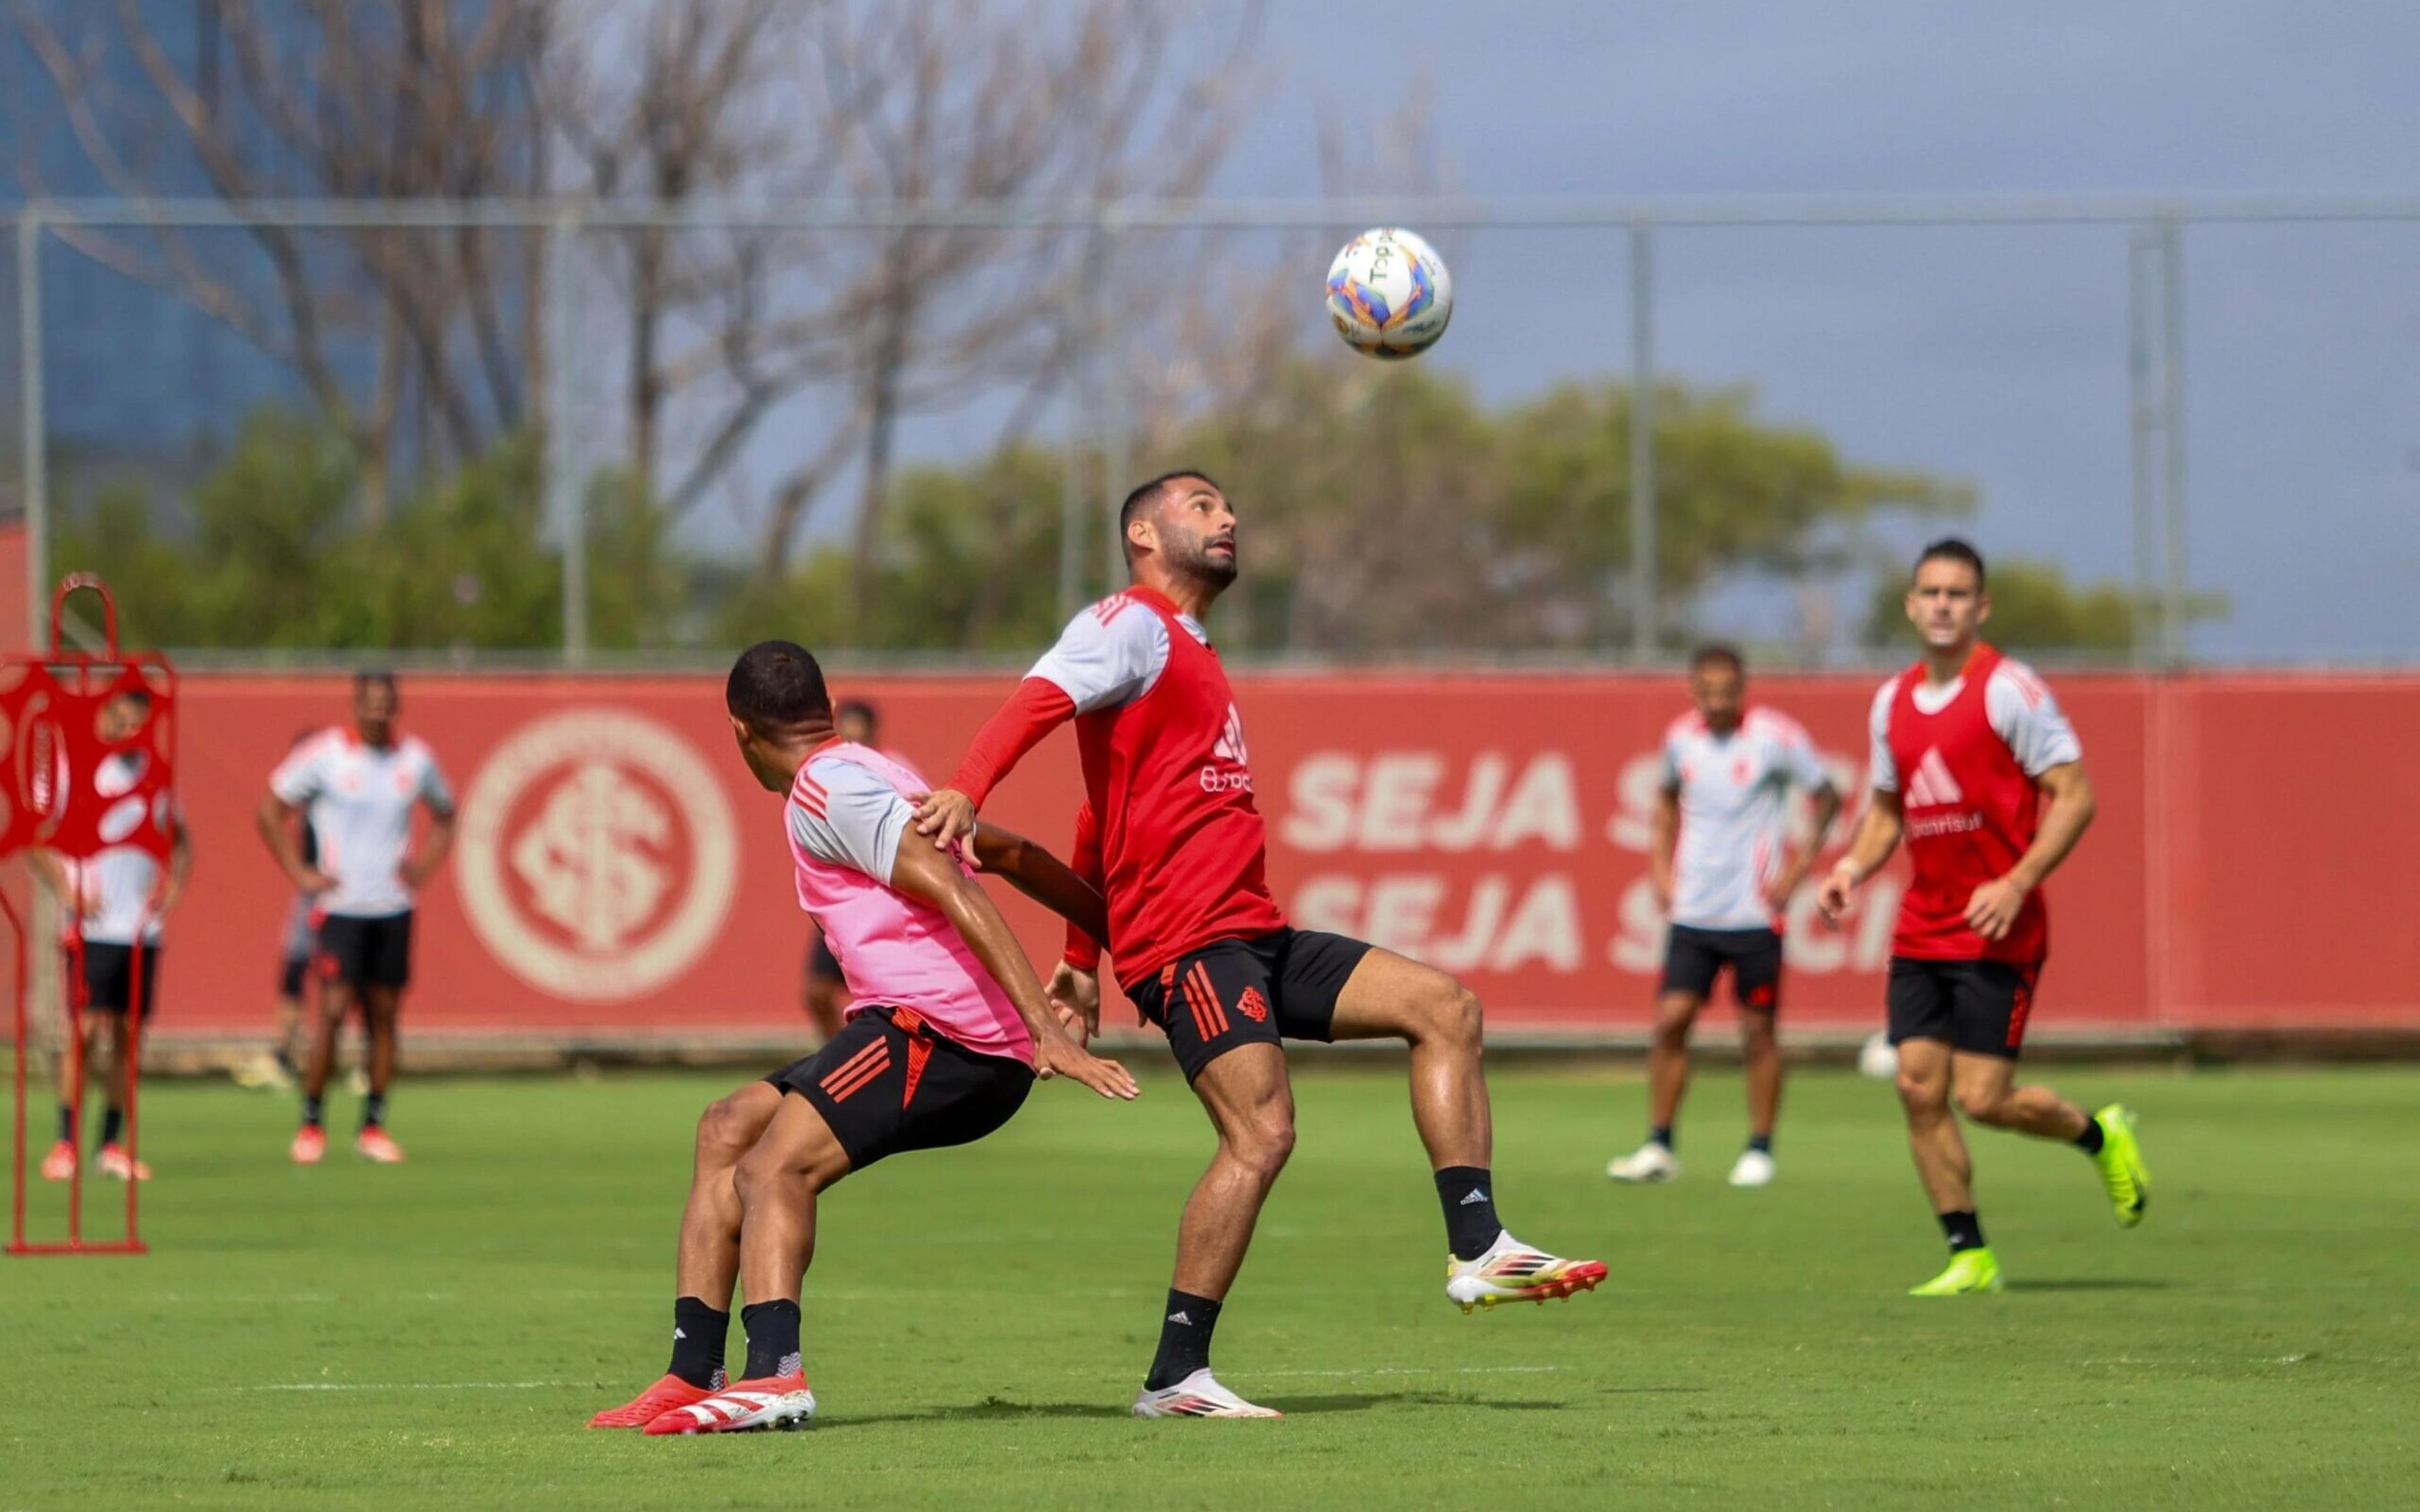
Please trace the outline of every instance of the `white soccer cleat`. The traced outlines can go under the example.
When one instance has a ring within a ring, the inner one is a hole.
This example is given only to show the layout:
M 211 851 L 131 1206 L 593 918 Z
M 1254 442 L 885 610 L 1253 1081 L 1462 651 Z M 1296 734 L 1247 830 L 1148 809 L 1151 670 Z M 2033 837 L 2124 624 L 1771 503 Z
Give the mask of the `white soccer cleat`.
M 1492 1309 L 1502 1302 L 1540 1302 L 1555 1297 L 1567 1299 L 1575 1292 L 1592 1289 L 1607 1275 L 1607 1268 L 1599 1260 L 1568 1260 L 1523 1245 L 1506 1231 L 1502 1231 L 1487 1252 L 1469 1261 L 1450 1257 L 1447 1294 L 1466 1315 L 1476 1307 Z
M 1776 1162 L 1768 1152 L 1753 1149 L 1743 1150 L 1730 1172 L 1729 1184 L 1734 1187 L 1760 1188 L 1772 1184 L 1776 1173 Z
M 674 1407 L 646 1423 L 644 1432 L 651 1436 L 770 1430 L 789 1431 L 804 1427 L 815 1414 L 816 1403 L 802 1373 L 794 1372 L 784 1375 L 736 1381 L 699 1402 Z
M 1139 1394 L 1131 1409 L 1134 1416 L 1141 1418 L 1203 1417 L 1221 1418 L 1278 1418 L 1284 1415 L 1278 1411 L 1249 1402 L 1218 1382 L 1206 1365 L 1171 1385 L 1156 1391 L 1146 1388 Z
M 1651 1140 L 1630 1155 L 1615 1158 L 1606 1167 L 1606 1175 L 1616 1181 L 1637 1184 L 1668 1181 L 1678 1178 L 1681 1168 L 1677 1157 L 1664 1145 Z

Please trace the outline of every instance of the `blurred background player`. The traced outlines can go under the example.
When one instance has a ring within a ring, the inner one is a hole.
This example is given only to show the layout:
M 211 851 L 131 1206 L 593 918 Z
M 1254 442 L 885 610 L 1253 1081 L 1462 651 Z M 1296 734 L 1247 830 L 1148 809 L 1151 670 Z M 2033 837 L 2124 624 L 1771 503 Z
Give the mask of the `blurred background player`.
M 807 963 L 804 996 L 806 1011 L 821 1040 L 829 1041 L 841 1030 L 844 1011 L 851 998 L 845 977 L 823 933 L 818 925 Z M 863 701 L 852 700 L 840 702 L 834 709 L 834 724 L 839 741 L 880 751 L 878 718 L 875 706 Z
M 1689 1075 L 1688 1038 L 1718 976 L 1729 969 L 1738 1007 L 1749 1118 L 1749 1140 L 1728 1178 L 1733 1186 L 1766 1186 L 1776 1174 L 1771 1148 L 1784 1074 L 1776 1032 L 1782 968 L 1782 926 L 1790 898 L 1804 880 L 1841 802 L 1805 730 L 1783 713 L 1745 704 L 1744 662 L 1732 647 L 1708 644 L 1691 656 L 1688 684 L 1695 709 L 1667 729 L 1649 857 L 1652 886 L 1670 924 L 1650 1058 L 1651 1135 L 1639 1149 L 1608 1165 L 1608 1176 L 1624 1182 L 1662 1181 L 1680 1175 L 1673 1133 Z M 1804 847 L 1790 844 L 1788 797 L 1793 786 L 1811 795 L 1814 825 Z
M 1904 608 L 1925 644 L 1921 661 L 1882 686 L 1869 712 L 1872 801 L 1850 848 L 1823 884 L 1819 901 L 1835 921 L 1904 837 L 1915 873 L 1899 913 L 1887 985 L 1887 1018 L 1915 1164 L 1952 1251 L 1949 1267 L 1910 1294 L 1935 1297 L 2001 1289 L 2001 1270 L 1978 1218 L 1970 1156 L 1950 1106 L 1980 1124 L 2072 1144 L 2093 1158 L 2120 1226 L 2141 1222 L 2149 1187 L 2128 1110 L 2114 1103 L 2090 1116 L 2046 1087 L 2014 1085 L 2015 1067 L 2049 941 L 2042 882 L 2071 852 L 2096 810 L 2078 740 L 2049 689 L 2031 670 L 1978 640 L 1991 609 L 1982 558 L 1967 542 L 1947 537 L 1923 549 Z
M 977 807 L 1020 758 L 1058 725 L 1075 719 L 1089 806 L 1095 819 L 1118 980 L 1146 1019 L 1159 1026 L 1217 1133 L 1217 1151 L 1185 1208 L 1158 1350 L 1132 1410 L 1137 1416 L 1269 1417 L 1280 1414 L 1244 1399 L 1215 1380 L 1208 1358 L 1217 1318 L 1246 1255 L 1260 1211 L 1295 1146 L 1295 1111 L 1282 1040 L 1398 1040 L 1408 1045 L 1413 1119 L 1430 1160 L 1450 1242 L 1447 1296 L 1465 1309 L 1590 1290 L 1606 1273 L 1600 1261 L 1566 1259 L 1520 1244 L 1496 1218 L 1491 1113 L 1481 1060 L 1479 999 L 1449 974 L 1342 934 L 1294 929 L 1265 884 L 1266 831 L 1256 807 L 1241 717 L 1202 618 L 1238 574 L 1237 518 L 1218 485 L 1196 470 L 1180 470 L 1142 483 L 1124 500 L 1119 522 L 1132 586 L 1079 612 L 975 739 L 950 787 L 930 795 L 918 811 L 919 829 L 945 847 L 973 829 Z M 1053 995 L 1097 1014 L 1097 980 L 1069 961 L 1054 976 Z
M 253 1089 L 288 1089 L 300 1082 L 308 1044 L 303 1018 L 315 946 L 314 898 L 297 890 L 281 927 L 276 984 L 276 1030 L 271 1049 L 234 1065 L 229 1074 L 238 1085 Z M 305 868 L 317 868 L 318 856 L 317 839 L 305 813 L 294 816 L 298 853 Z M 289 744 L 289 754 L 318 733 L 313 729 L 298 733 Z M 354 1067 L 357 1096 L 366 1091 L 366 1075 L 359 1066 Z
M 257 813 L 257 830 L 297 889 L 314 899 L 318 913 L 316 965 L 321 994 L 302 1081 L 302 1120 L 289 1152 L 299 1164 L 315 1164 L 324 1155 L 324 1096 L 340 1026 L 356 1001 L 362 1008 L 368 1038 L 369 1085 L 355 1149 L 375 1162 L 398 1163 L 404 1154 L 383 1127 L 396 1061 L 400 993 L 409 982 L 413 897 L 442 863 L 453 841 L 455 804 L 451 791 L 428 746 L 396 730 L 400 698 L 392 673 L 365 671 L 354 678 L 352 725 L 325 730 L 292 751 L 272 774 Z M 317 865 L 304 863 L 296 843 L 293 817 L 305 812 L 319 850 Z M 425 842 L 414 852 L 411 842 L 412 811 L 423 805 L 432 816 Z
M 1122 1066 L 1092 1057 L 1069 1035 L 997 908 L 954 855 L 903 841 L 912 810 L 906 797 L 928 786 L 911 767 L 836 734 L 818 663 L 795 642 L 765 641 L 741 654 L 726 683 L 726 709 L 743 759 L 762 787 L 785 796 L 783 817 L 798 901 L 835 934 L 855 977 L 857 1011 L 836 1038 L 810 1056 L 713 1103 L 701 1120 L 678 1247 L 673 1352 L 668 1373 L 628 1405 L 596 1415 L 590 1427 L 643 1427 L 654 1435 L 799 1427 L 815 1410 L 801 1362 L 799 1293 L 813 1248 L 818 1194 L 892 1153 L 974 1142 L 1004 1125 L 1023 1104 L 1036 1078 L 1064 1073 L 1107 1097 L 1132 1098 L 1136 1086 Z M 984 865 L 1095 936 L 1107 930 L 1098 891 L 1038 847 L 984 825 L 968 846 Z M 723 1360 L 734 1280 L 742 1282 L 748 1361 L 742 1379 L 725 1384 Z
M 133 845 L 108 846 L 83 861 L 39 850 L 30 853 L 37 872 L 60 901 L 68 971 L 65 990 L 83 995 L 84 1071 L 102 1087 L 104 1109 L 97 1153 L 98 1169 L 108 1178 L 148 1180 L 149 1166 L 135 1162 L 120 1143 L 126 1113 L 126 1075 L 138 1051 L 136 1027 L 128 1013 L 134 997 L 135 941 L 143 940 L 140 1022 L 148 1026 L 159 978 L 164 918 L 183 895 L 192 857 L 190 835 L 180 811 L 171 808 L 171 850 L 165 876 L 150 853 Z M 75 1113 L 79 1091 L 72 1046 L 66 1046 L 56 1063 L 57 1138 L 39 1167 L 44 1178 L 62 1181 L 74 1174 L 78 1158 Z M 103 703 L 97 720 L 101 739 L 112 744 L 133 737 L 150 715 L 151 698 L 140 690 L 122 693 Z M 149 757 L 140 750 L 105 754 L 94 774 L 95 794 L 103 800 L 128 792 L 140 778 Z

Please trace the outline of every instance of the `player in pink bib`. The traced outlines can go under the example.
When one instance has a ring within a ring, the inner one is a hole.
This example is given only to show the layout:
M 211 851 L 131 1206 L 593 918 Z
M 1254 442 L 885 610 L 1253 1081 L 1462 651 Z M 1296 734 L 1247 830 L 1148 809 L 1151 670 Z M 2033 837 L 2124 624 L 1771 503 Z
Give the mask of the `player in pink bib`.
M 997 908 L 973 878 L 974 866 L 997 873 L 1096 938 L 1108 933 L 1101 895 L 1041 848 L 987 825 L 971 837 L 972 866 L 928 845 L 898 843 L 926 782 L 896 758 L 837 739 L 820 669 L 807 651 L 787 641 L 767 641 L 742 654 L 726 685 L 726 705 L 741 755 L 762 786 L 786 795 L 784 821 L 799 903 L 817 921 L 850 989 L 843 1029 L 814 1054 L 711 1104 L 699 1123 L 693 1179 L 680 1229 L 673 1354 L 668 1373 L 629 1404 L 592 1418 L 591 1427 L 642 1427 L 653 1435 L 799 1427 L 815 1410 L 801 1366 L 799 1294 L 814 1242 L 816 1196 L 842 1179 L 892 1153 L 970 1143 L 1001 1127 L 1022 1104 L 1034 1080 L 1064 1074 L 1108 1098 L 1131 1099 L 1137 1087 L 1123 1066 L 1091 1056 L 1071 1033 L 1083 1020 L 1052 1005 Z M 741 1379 L 726 1384 L 722 1360 L 734 1281 L 741 1281 L 749 1361 Z

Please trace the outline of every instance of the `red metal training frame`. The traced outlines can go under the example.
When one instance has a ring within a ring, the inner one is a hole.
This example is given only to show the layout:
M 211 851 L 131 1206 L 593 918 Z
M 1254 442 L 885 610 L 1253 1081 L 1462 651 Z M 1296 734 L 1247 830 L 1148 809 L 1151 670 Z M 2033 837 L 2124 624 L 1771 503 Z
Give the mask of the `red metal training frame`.
M 101 849 L 133 846 L 150 853 L 165 872 L 172 846 L 177 685 L 173 666 L 158 652 L 120 654 L 114 598 L 98 576 L 77 573 L 60 580 L 53 597 L 49 648 L 0 658 L 0 861 L 35 847 L 68 860 L 88 861 Z M 13 1081 L 14 1105 L 10 1255 L 147 1254 L 137 1227 L 140 1181 L 127 1180 L 124 1238 L 88 1242 L 82 1234 L 85 1160 L 80 1152 L 70 1186 L 66 1242 L 29 1242 L 26 1236 L 29 1024 L 28 963 L 35 945 L 15 903 L 0 890 L 0 909 L 15 937 Z M 85 1124 L 83 923 L 80 908 L 69 907 L 66 940 L 68 1044 L 79 1142 Z M 129 1038 L 137 1052 L 126 1057 L 126 1149 L 139 1154 L 139 1067 L 145 979 L 150 967 L 147 912 L 134 936 L 129 988 Z M 66 601 L 81 589 L 98 595 L 102 609 L 104 651 L 97 656 L 61 644 Z M 111 698 L 139 689 L 150 696 L 150 715 L 136 733 L 115 743 L 102 740 L 97 717 Z M 130 751 L 147 758 L 131 787 L 102 798 L 93 780 L 103 759 Z

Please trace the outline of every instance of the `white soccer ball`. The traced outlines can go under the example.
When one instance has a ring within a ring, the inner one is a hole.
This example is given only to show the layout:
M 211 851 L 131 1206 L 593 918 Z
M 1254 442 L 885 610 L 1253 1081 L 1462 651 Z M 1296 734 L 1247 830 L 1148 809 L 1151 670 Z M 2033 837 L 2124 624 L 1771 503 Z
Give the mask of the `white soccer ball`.
M 1896 1049 L 1890 1042 L 1885 1032 L 1877 1032 L 1865 1041 L 1858 1055 L 1857 1066 L 1862 1075 L 1875 1080 L 1889 1080 L 1895 1078 L 1898 1070 L 1899 1058 Z
M 1326 302 L 1341 338 L 1359 352 L 1386 361 L 1416 356 L 1439 340 L 1450 318 L 1453 301 L 1450 274 L 1437 253 L 1415 233 L 1400 228 L 1374 228 L 1355 238 L 1335 256 L 1328 273 Z

